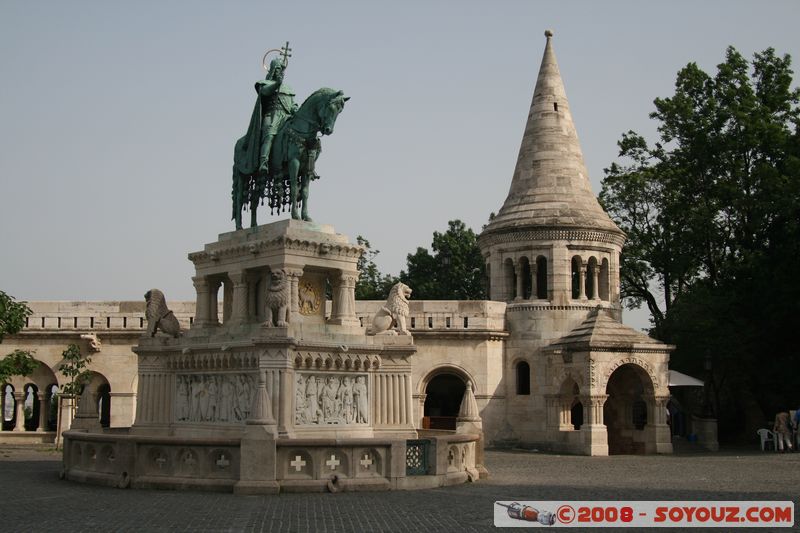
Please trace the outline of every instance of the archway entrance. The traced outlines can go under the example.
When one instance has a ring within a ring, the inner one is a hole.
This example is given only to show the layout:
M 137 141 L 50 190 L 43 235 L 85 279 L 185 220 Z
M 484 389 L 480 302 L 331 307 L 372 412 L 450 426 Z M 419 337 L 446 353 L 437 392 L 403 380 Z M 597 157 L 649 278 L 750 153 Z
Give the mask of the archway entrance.
M 615 370 L 609 378 L 606 389 L 607 398 L 603 410 L 604 423 L 607 427 L 609 454 L 645 454 L 648 440 L 652 437 L 652 420 L 655 401 L 652 381 L 645 371 L 636 365 L 624 364 Z
M 466 384 L 462 378 L 454 374 L 442 373 L 431 379 L 425 390 L 426 396 L 424 406 L 423 428 L 430 429 L 455 430 L 457 418 L 464 393 L 466 389 Z

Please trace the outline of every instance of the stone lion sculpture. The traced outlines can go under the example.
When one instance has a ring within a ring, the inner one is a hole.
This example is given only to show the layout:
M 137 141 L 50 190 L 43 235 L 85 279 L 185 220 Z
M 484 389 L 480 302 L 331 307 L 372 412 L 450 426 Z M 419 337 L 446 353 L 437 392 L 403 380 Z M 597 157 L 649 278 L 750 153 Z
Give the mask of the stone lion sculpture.
M 268 288 L 266 296 L 266 324 L 269 328 L 273 326 L 280 327 L 284 327 L 288 325 L 289 321 L 290 299 L 290 285 L 284 270 L 277 270 L 272 272 L 270 285 Z
M 150 337 L 154 337 L 159 329 L 166 334 L 176 338 L 181 335 L 180 325 L 172 311 L 168 309 L 163 292 L 158 289 L 151 289 L 145 293 L 146 307 L 145 315 L 148 323 L 147 331 Z
M 375 315 L 373 319 L 371 331 L 372 335 L 411 335 L 406 326 L 406 319 L 409 315 L 409 304 L 408 300 L 412 294 L 412 289 L 401 282 L 397 282 L 392 288 L 386 302 Z

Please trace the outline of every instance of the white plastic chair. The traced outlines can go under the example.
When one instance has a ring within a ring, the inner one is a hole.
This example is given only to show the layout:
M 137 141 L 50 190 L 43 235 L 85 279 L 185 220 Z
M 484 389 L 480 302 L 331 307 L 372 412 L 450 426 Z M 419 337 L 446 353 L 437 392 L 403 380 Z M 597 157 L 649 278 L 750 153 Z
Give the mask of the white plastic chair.
M 763 428 L 756 431 L 760 438 L 761 451 L 765 451 L 767 444 L 771 443 L 773 451 L 776 449 L 776 445 L 775 434 L 771 431 L 767 429 Z

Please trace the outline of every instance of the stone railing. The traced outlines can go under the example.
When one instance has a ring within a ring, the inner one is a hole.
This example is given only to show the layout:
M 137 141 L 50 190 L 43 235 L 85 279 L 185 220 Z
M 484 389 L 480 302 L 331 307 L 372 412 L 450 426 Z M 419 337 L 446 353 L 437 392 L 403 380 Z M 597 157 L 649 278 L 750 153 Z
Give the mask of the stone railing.
M 281 491 L 309 492 L 314 491 L 417 489 L 451 485 L 479 479 L 475 460 L 478 436 L 448 434 L 444 435 L 427 435 L 412 441 L 388 439 L 280 439 L 275 442 L 275 475 Z M 70 431 L 64 434 L 64 475 L 67 479 L 123 488 L 197 488 L 232 492 L 240 478 L 241 447 L 239 439 L 159 437 L 126 434 L 118 430 L 101 434 Z

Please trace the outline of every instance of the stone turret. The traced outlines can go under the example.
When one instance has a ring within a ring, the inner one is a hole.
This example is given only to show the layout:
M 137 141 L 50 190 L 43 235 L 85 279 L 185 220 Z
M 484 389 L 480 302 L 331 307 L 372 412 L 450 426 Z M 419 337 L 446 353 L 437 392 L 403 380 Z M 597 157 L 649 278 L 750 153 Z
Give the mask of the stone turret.
M 507 421 L 516 438 L 526 442 L 540 443 L 560 441 L 568 437 L 559 432 L 565 425 L 553 420 L 556 410 L 545 399 L 559 396 L 559 389 L 552 381 L 564 381 L 563 376 L 554 376 L 550 359 L 544 350 L 550 343 L 567 335 L 584 321 L 591 311 L 599 307 L 608 310 L 612 316 L 619 319 L 619 257 L 625 236 L 603 210 L 592 191 L 553 47 L 553 32 L 545 31 L 547 40 L 509 192 L 502 207 L 480 235 L 479 244 L 487 266 L 490 299 L 508 302 L 506 309 L 506 323 L 510 334 L 506 343 L 504 366 Z M 579 437 L 571 435 L 562 449 L 582 450 Z M 568 367 L 577 376 L 582 369 Z
M 591 189 L 585 164 L 552 43 L 552 30 L 545 33 L 547 40 L 512 181 L 504 204 L 482 233 L 479 242 L 488 265 L 491 299 L 514 302 L 534 300 L 562 305 L 604 302 L 618 308 L 619 298 L 618 258 L 625 235 L 602 209 Z

